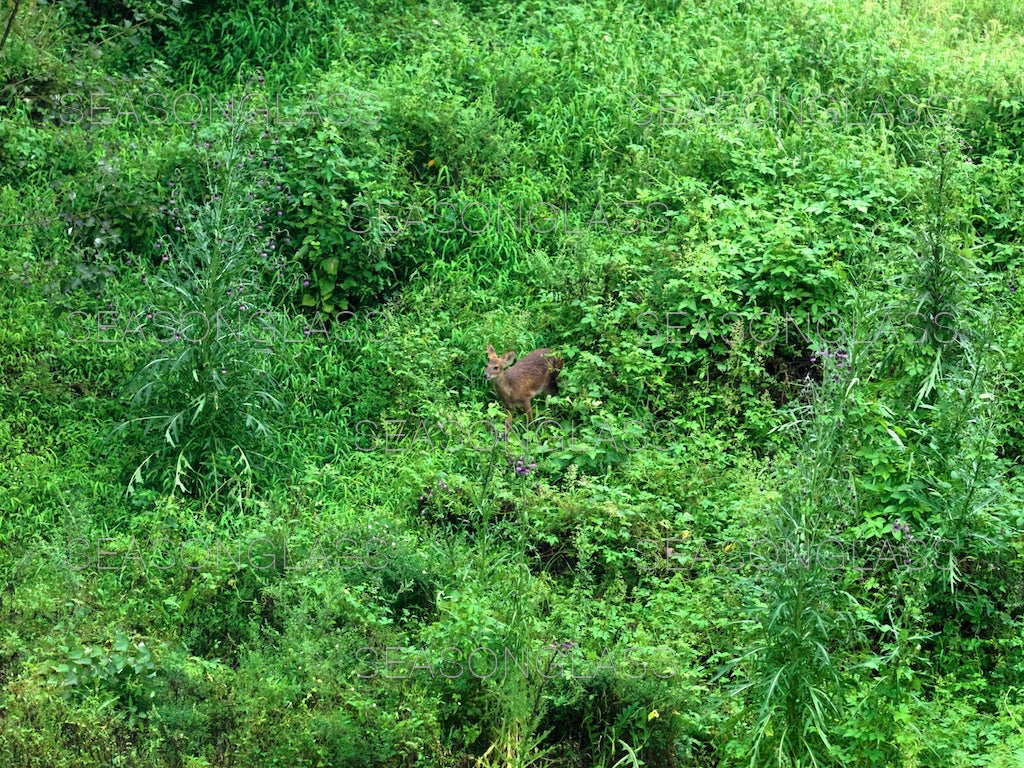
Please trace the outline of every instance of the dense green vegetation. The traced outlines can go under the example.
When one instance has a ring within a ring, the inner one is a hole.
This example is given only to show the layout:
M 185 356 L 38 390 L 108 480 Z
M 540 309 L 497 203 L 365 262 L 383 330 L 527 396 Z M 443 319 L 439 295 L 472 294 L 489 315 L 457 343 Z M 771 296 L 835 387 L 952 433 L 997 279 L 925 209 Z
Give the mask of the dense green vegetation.
M 1014 0 L 781 0 L 777 2 L 330 2 L 326 0 L 6 0 L 0 14 L 0 766 L 1020 766 L 1024 760 L 1024 290 L 1024 9 Z M 566 360 L 557 395 L 533 400 L 538 421 L 503 434 L 504 410 L 482 376 L 488 343 L 502 351 L 552 347 Z

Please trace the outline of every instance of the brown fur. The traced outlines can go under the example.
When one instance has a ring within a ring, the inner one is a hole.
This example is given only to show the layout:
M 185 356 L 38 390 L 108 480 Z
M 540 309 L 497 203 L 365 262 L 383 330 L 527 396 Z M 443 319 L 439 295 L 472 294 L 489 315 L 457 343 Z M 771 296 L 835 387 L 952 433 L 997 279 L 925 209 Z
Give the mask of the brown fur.
M 557 378 L 563 366 L 563 360 L 546 348 L 535 350 L 512 365 L 516 355 L 516 351 L 509 351 L 498 358 L 492 345 L 487 347 L 488 363 L 484 370 L 484 377 L 491 382 L 495 391 L 509 412 L 506 422 L 506 428 L 510 430 L 512 416 L 516 408 L 525 411 L 529 422 L 533 421 L 531 399 L 539 393 L 558 394 Z

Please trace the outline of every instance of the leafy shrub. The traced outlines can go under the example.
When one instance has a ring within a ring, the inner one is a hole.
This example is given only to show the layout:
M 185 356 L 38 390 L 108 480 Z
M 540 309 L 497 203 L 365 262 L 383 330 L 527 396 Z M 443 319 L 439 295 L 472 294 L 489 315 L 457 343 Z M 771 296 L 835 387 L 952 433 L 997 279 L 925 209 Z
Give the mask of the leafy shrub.
M 65 697 L 74 692 L 97 690 L 114 695 L 120 706 L 124 707 L 132 725 L 149 717 L 152 701 L 158 691 L 155 685 L 157 670 L 152 654 L 143 641 L 133 645 L 125 634 L 119 633 L 113 641 L 109 651 L 99 646 L 84 644 L 77 640 L 71 645 L 63 644 L 56 647 L 65 657 L 57 663 L 50 666 L 51 673 L 47 679 L 48 684 L 60 686 Z

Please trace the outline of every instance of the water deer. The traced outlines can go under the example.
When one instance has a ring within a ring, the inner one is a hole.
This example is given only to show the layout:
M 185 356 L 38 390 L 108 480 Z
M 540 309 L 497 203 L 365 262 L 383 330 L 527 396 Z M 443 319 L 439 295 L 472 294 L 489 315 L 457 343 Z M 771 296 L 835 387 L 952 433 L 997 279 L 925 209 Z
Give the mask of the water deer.
M 525 411 L 529 422 L 533 421 L 531 399 L 539 393 L 558 394 L 557 378 L 563 366 L 563 360 L 547 348 L 538 349 L 530 353 L 512 365 L 516 357 L 516 351 L 509 351 L 499 357 L 492 346 L 487 345 L 488 362 L 483 372 L 486 380 L 490 381 L 495 391 L 507 409 L 506 431 L 511 430 L 512 416 L 516 408 Z

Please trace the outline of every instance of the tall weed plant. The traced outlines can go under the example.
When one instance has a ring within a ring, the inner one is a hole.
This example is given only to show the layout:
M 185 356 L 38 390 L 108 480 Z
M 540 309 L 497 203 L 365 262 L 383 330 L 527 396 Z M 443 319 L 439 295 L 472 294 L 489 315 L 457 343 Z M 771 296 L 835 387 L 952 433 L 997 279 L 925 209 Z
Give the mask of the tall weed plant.
M 806 449 L 792 470 L 785 496 L 770 514 L 761 577 L 748 577 L 753 598 L 740 625 L 746 642 L 719 674 L 733 676 L 732 696 L 744 696 L 747 703 L 737 714 L 733 725 L 739 727 L 739 752 L 749 759 L 749 766 L 832 766 L 834 735 L 841 716 L 845 680 L 837 654 L 846 646 L 857 618 L 856 601 L 826 562 L 819 556 L 849 506 L 843 467 L 847 440 L 843 427 L 844 410 L 857 379 L 834 376 L 831 370 L 825 383 L 802 408 Z
M 1004 355 L 995 341 L 1000 317 L 998 309 L 981 301 L 983 277 L 974 254 L 984 246 L 976 244 L 972 230 L 966 224 L 965 181 L 970 167 L 969 146 L 952 136 L 939 144 L 932 186 L 927 198 L 928 213 L 916 257 L 901 279 L 904 298 L 896 317 L 909 319 L 910 333 L 881 353 L 875 376 L 903 425 L 896 440 L 904 457 L 903 482 L 886 490 L 890 501 L 911 512 L 902 523 L 914 525 L 913 535 L 926 535 L 944 542 L 926 590 L 926 602 L 936 630 L 951 621 L 971 628 L 971 634 L 986 635 L 1007 618 L 1003 605 L 1020 600 L 1013 595 L 1022 575 L 1014 565 L 1014 540 L 1020 536 L 1019 517 L 1006 508 L 1002 478 L 1007 468 L 997 454 L 1001 393 L 997 391 L 995 373 Z M 952 637 L 939 643 L 940 656 L 946 656 L 944 646 Z
M 147 453 L 133 470 L 127 488 L 130 494 L 141 481 L 152 481 L 167 491 L 216 498 L 229 489 L 250 489 L 261 457 L 257 448 L 274 433 L 274 416 L 286 406 L 270 360 L 288 349 L 281 336 L 290 333 L 282 306 L 292 275 L 289 259 L 280 255 L 291 239 L 279 232 L 272 197 L 265 192 L 273 184 L 261 155 L 257 129 L 238 117 L 222 124 L 212 142 L 197 138 L 195 149 L 205 153 L 206 188 L 193 193 L 168 181 L 168 213 L 174 229 L 157 244 L 159 263 L 139 280 L 148 286 L 155 310 L 146 314 L 147 327 L 161 343 L 158 353 L 140 367 L 128 386 L 131 413 L 115 429 L 115 434 L 138 433 Z

